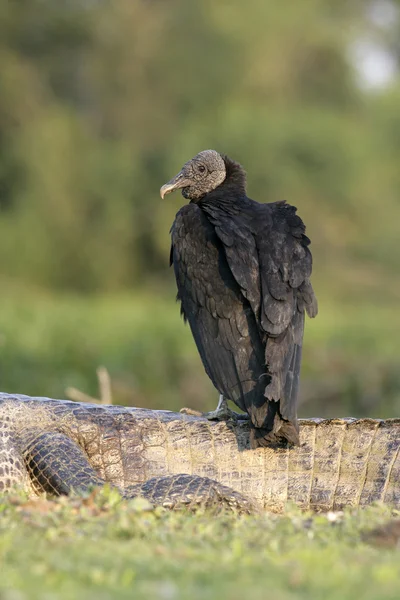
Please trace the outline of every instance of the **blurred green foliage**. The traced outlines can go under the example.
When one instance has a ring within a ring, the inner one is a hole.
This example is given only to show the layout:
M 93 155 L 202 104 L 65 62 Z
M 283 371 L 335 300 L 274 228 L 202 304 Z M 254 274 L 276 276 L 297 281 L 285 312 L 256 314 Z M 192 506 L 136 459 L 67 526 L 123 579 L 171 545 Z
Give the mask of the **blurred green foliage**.
M 182 199 L 179 195 L 161 203 L 157 190 L 198 150 L 213 147 L 240 161 L 248 171 L 250 196 L 262 202 L 285 198 L 298 207 L 313 243 L 315 288 L 320 300 L 320 317 L 310 327 L 304 372 L 306 397 L 312 410 L 321 414 L 338 410 L 388 413 L 400 409 L 398 367 L 400 352 L 399 279 L 400 167 L 400 77 L 378 93 L 361 88 L 347 50 L 365 31 L 377 35 L 367 9 L 375 3 L 317 0 L 294 3 L 254 0 L 247 8 L 238 0 L 215 2 L 107 0 L 9 0 L 0 4 L 0 273 L 2 292 L 0 333 L 8 343 L 2 348 L 0 388 L 59 396 L 67 385 L 75 385 L 95 394 L 95 367 L 102 362 L 116 376 L 134 380 L 129 393 L 116 394 L 118 400 L 161 406 L 213 404 L 215 395 L 206 379 L 189 334 L 179 322 L 178 308 L 173 306 L 174 282 L 168 267 L 169 228 Z M 400 25 L 396 23 L 387 37 L 394 55 L 399 53 Z M 324 393 L 318 382 L 334 392 Z M 331 315 L 340 316 L 337 327 Z
M 178 410 L 184 405 L 201 410 L 208 410 L 215 407 L 218 394 L 205 374 L 189 329 L 181 322 L 178 307 L 171 298 L 153 292 L 88 297 L 68 294 L 54 296 L 44 293 L 26 296 L 25 290 L 18 295 L 3 296 L 0 314 L 0 347 L 1 357 L 0 377 L 3 390 L 37 395 L 65 398 L 65 390 L 71 386 L 99 398 L 96 368 L 105 365 L 111 377 L 114 403 Z M 300 416 L 335 416 L 342 415 L 384 417 L 396 415 L 400 405 L 400 374 L 398 368 L 399 340 L 393 333 L 393 323 L 397 318 L 397 308 L 353 305 L 339 306 L 325 302 L 323 319 L 310 321 L 307 327 L 303 361 Z

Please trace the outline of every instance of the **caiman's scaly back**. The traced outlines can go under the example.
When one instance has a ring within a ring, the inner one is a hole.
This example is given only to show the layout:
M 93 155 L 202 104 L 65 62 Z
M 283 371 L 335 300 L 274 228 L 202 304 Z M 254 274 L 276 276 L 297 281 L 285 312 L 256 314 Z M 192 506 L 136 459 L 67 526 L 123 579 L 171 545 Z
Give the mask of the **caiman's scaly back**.
M 125 497 L 144 496 L 154 503 L 169 507 L 217 504 L 247 511 L 257 507 L 280 513 L 290 501 L 305 509 L 326 510 L 369 504 L 377 500 L 400 507 L 400 420 L 344 419 L 312 419 L 300 421 L 300 447 L 249 449 L 249 427 L 244 421 L 234 425 L 167 411 L 156 411 L 115 406 L 100 406 L 14 395 L 0 394 L 0 490 L 7 490 L 18 484 L 33 495 L 45 491 L 57 494 L 86 489 L 107 482 L 119 488 Z

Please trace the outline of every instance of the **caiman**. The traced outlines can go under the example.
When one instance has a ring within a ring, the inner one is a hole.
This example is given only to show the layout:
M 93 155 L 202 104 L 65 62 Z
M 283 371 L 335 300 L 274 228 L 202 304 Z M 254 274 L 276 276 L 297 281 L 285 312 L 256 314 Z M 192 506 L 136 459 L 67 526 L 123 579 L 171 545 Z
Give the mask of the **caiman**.
M 215 422 L 199 417 L 162 410 L 96 405 L 0 393 L 0 490 L 4 492 L 18 486 L 32 495 L 43 493 L 68 494 L 74 491 L 84 492 L 107 483 L 118 488 L 125 498 L 143 496 L 153 503 L 170 508 L 201 505 L 231 506 L 246 513 L 258 508 L 281 513 L 289 501 L 302 508 L 320 511 L 336 510 L 348 506 L 362 506 L 377 501 L 400 506 L 400 419 L 377 420 L 371 419 L 300 419 L 300 446 L 249 449 L 249 425 L 245 421 Z

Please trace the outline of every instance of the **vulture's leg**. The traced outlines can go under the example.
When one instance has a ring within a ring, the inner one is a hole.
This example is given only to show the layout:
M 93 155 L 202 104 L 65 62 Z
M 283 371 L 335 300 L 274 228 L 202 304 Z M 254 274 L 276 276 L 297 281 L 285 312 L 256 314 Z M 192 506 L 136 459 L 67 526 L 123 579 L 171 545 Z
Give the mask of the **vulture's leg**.
M 228 406 L 228 403 L 223 394 L 220 394 L 218 404 L 215 410 L 202 414 L 209 420 L 224 420 L 237 419 L 238 414 L 233 412 Z
M 233 421 L 241 420 L 245 420 L 249 419 L 249 415 L 245 413 L 238 413 L 231 410 L 228 406 L 227 400 L 224 398 L 223 394 L 220 394 L 218 403 L 217 408 L 213 411 L 202 413 L 202 412 L 193 410 L 189 408 L 182 408 L 180 412 L 186 414 L 197 416 L 202 416 L 210 420 L 218 420 L 222 421 L 235 420 Z

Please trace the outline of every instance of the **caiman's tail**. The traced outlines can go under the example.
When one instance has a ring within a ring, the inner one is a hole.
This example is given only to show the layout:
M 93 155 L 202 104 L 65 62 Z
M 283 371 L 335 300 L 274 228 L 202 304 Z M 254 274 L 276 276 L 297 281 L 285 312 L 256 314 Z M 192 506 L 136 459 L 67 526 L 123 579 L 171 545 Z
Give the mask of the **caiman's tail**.
M 299 430 L 297 418 L 297 405 L 299 389 L 299 382 L 304 324 L 304 311 L 296 310 L 291 323 L 282 334 L 275 338 L 268 338 L 266 349 L 266 361 L 270 381 L 265 388 L 263 397 L 257 402 L 247 408 L 251 419 L 252 427 L 250 434 L 250 443 L 252 448 L 274 444 L 286 441 L 294 445 L 299 445 Z

